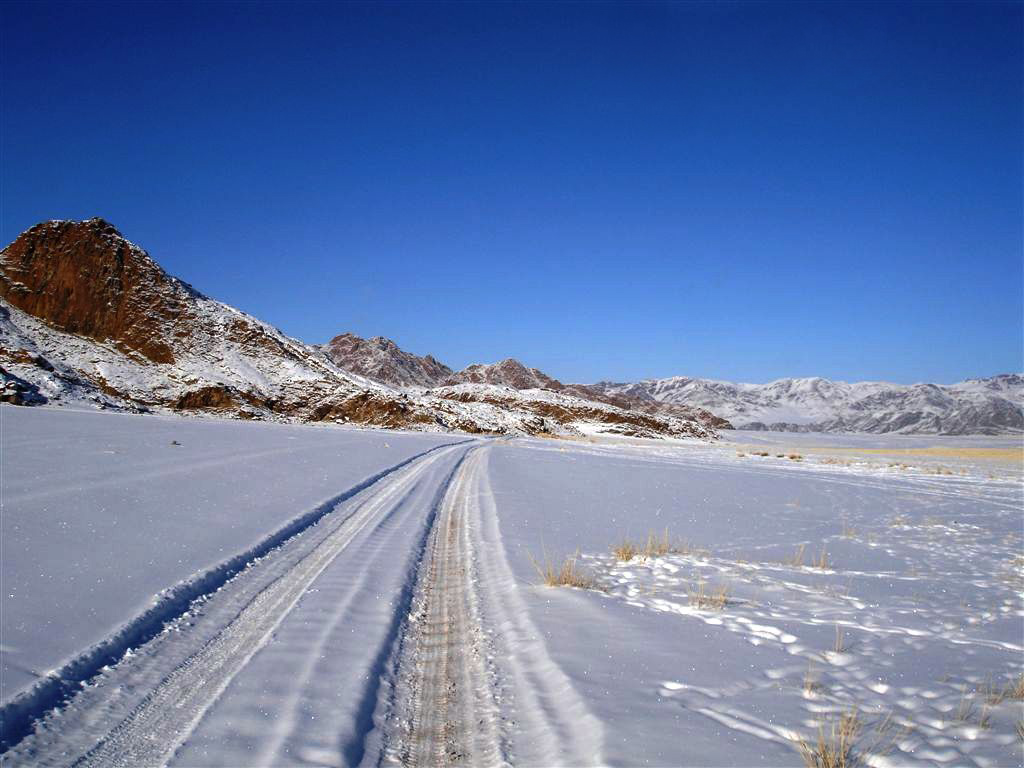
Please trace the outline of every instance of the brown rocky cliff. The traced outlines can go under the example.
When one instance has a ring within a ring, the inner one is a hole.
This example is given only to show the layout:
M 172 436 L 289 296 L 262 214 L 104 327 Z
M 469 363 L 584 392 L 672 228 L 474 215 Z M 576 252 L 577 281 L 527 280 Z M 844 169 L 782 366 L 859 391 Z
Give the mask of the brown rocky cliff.
M 175 324 L 187 310 L 188 288 L 165 273 L 144 251 L 123 238 L 114 227 L 102 219 L 95 218 L 84 221 L 52 221 L 37 225 L 26 231 L 0 252 L 0 295 L 14 306 L 62 330 L 100 341 L 110 340 L 123 349 L 138 352 L 153 362 L 170 363 L 175 360 L 168 336 Z

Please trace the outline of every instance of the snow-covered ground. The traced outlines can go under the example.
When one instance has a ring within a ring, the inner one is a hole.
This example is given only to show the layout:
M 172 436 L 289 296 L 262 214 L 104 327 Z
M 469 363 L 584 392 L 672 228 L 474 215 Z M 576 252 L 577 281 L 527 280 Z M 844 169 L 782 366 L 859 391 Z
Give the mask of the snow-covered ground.
M 1022 702 L 1008 691 L 1024 672 L 1024 478 L 1020 439 L 872 437 L 731 433 L 720 444 L 599 437 L 586 441 L 528 439 L 472 440 L 435 436 L 3 408 L 3 655 L 6 669 L 55 666 L 145 608 L 154 593 L 242 551 L 272 542 L 165 614 L 163 624 L 42 706 L 10 706 L 30 678 L 4 672 L 6 762 L 15 765 L 352 765 L 356 764 L 801 765 L 797 742 L 855 708 L 863 724 L 854 744 L 871 765 L 1021 765 Z M 575 553 L 593 589 L 540 585 L 536 564 Z M 668 530 L 673 551 L 622 562 L 611 553 L 614 546 Z M 268 534 L 319 505 L 319 510 L 273 540 Z
M 458 436 L 396 433 L 328 427 L 296 426 L 5 406 L 0 406 L 0 495 L 3 507 L 0 525 L 2 648 L 3 701 L 145 611 L 158 593 L 258 545 L 279 530 L 374 475 L 438 445 L 460 441 Z

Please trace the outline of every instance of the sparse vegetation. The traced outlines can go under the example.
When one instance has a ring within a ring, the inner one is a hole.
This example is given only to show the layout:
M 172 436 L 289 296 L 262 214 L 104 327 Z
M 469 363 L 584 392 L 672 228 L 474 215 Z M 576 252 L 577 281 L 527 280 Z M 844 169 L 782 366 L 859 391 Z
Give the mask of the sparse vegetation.
M 704 556 L 709 554 L 707 550 L 694 547 L 688 541 L 681 539 L 673 542 L 667 527 L 660 535 L 652 532 L 647 535 L 646 540 L 642 545 L 628 537 L 624 537 L 621 542 L 613 547 L 612 551 L 617 560 L 621 562 L 629 562 L 635 558 L 641 558 L 645 559 L 664 556 L 670 554 Z
M 989 679 L 980 691 L 985 697 L 988 704 L 993 705 L 997 705 L 1002 703 L 1007 700 L 1024 700 L 1024 673 L 1020 673 L 1016 678 L 1000 688 Z
M 696 585 L 688 588 L 688 596 L 691 606 L 695 607 L 702 610 L 722 610 L 728 603 L 730 590 L 728 585 L 721 585 L 712 592 L 706 591 L 707 583 L 701 579 Z
M 579 551 L 574 554 L 566 557 L 560 564 L 548 558 L 546 552 L 541 562 L 531 557 L 534 566 L 545 585 L 551 587 L 574 587 L 584 589 L 592 589 L 597 587 L 596 581 L 590 573 L 583 570 L 578 566 Z
M 782 563 L 795 567 L 804 567 L 805 563 L 806 548 L 806 544 L 801 544 L 790 557 L 785 559 Z M 812 559 L 810 565 L 815 568 L 826 569 L 829 567 L 827 551 L 824 545 L 818 556 Z
M 796 453 L 792 453 L 785 455 L 789 460 L 798 461 L 803 460 L 803 455 Z
M 786 559 L 783 563 L 797 567 L 803 567 L 806 545 L 802 544 L 797 547 L 797 548 L 793 555 Z
M 807 670 L 804 677 L 803 688 L 805 695 L 812 697 L 817 695 L 821 691 L 823 687 L 818 678 L 817 673 L 809 661 Z
M 968 695 L 966 684 L 961 688 L 961 698 L 957 708 L 955 719 L 958 722 L 968 722 L 974 717 L 975 707 L 973 697 Z
M 855 748 L 863 730 L 863 724 L 858 711 L 853 708 L 841 714 L 838 718 L 819 725 L 817 739 L 812 743 L 802 739 L 797 743 L 806 768 L 853 768 L 864 765 L 864 756 Z
M 755 456 L 764 457 L 769 457 L 770 453 L 766 451 L 753 451 L 752 450 L 751 455 Z
M 1024 719 L 1017 721 L 1015 728 L 1017 738 L 1019 742 L 1024 743 Z
M 846 649 L 844 634 L 840 625 L 836 623 L 835 630 L 835 639 L 833 649 L 834 653 L 843 653 Z
M 625 538 L 620 543 L 613 548 L 613 554 L 619 562 L 629 562 L 640 554 L 639 547 L 631 539 Z

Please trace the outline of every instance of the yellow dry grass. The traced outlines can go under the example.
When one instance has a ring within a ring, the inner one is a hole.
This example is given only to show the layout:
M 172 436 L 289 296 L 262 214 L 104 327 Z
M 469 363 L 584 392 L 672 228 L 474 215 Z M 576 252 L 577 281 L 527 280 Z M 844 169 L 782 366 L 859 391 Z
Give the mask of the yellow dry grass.
M 583 570 L 578 566 L 579 552 L 568 556 L 559 564 L 548 557 L 546 552 L 540 562 L 531 556 L 531 560 L 543 583 L 550 587 L 574 587 L 584 589 L 591 589 L 597 586 L 595 580 L 591 574 Z
M 701 580 L 694 586 L 688 587 L 688 596 L 690 605 L 701 610 L 722 610 L 728 605 L 730 590 L 729 585 L 722 585 L 709 592 L 705 581 Z
M 819 725 L 817 737 L 812 743 L 802 738 L 797 745 L 807 768 L 854 768 L 864 765 L 864 756 L 855 748 L 863 730 L 863 723 L 857 710 L 853 708 L 841 714 L 838 718 Z

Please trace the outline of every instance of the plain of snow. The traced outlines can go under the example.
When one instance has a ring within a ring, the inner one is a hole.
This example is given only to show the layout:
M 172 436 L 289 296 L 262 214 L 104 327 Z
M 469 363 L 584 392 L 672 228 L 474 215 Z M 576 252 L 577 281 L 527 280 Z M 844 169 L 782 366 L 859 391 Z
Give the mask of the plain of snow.
M 1024 478 L 1020 438 L 955 438 L 727 433 L 720 443 L 598 437 L 579 441 L 530 439 L 471 440 L 367 431 L 0 408 L 4 420 L 3 594 L 19 614 L 3 613 L 4 659 L 16 664 L 38 644 L 52 665 L 115 626 L 162 589 L 246 547 L 285 521 L 417 454 L 425 454 L 332 506 L 323 520 L 260 559 L 150 641 L 99 672 L 61 712 L 51 713 L 10 757 L 11 764 L 62 765 L 83 754 L 83 765 L 167 762 L 179 765 L 384 764 L 403 747 L 403 676 L 414 643 L 435 520 L 458 520 L 457 571 L 472 625 L 452 639 L 476 659 L 466 678 L 479 703 L 478 752 L 523 765 L 800 765 L 794 739 L 814 736 L 818 724 L 857 706 L 867 726 L 859 744 L 871 765 L 1020 765 L 1021 701 L 990 703 L 986 695 L 1024 674 Z M 576 553 L 600 589 L 557 589 L 539 585 L 534 561 Z M 666 530 L 693 545 L 689 551 L 620 564 L 610 553 L 615 543 Z M 730 588 L 722 610 L 696 607 L 689 596 L 701 583 Z M 788 562 L 801 544 L 807 549 L 804 566 Z M 828 567 L 809 567 L 823 549 Z
M 386 468 L 433 447 L 460 440 L 458 436 L 384 432 L 327 426 L 299 426 L 4 406 L 0 406 L 0 470 L 2 474 L 0 533 L 2 640 L 3 701 L 76 654 L 104 638 L 146 608 L 160 592 L 243 551 L 303 513 Z

